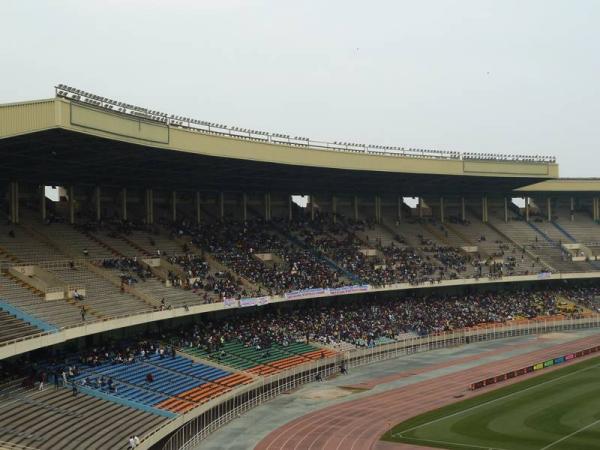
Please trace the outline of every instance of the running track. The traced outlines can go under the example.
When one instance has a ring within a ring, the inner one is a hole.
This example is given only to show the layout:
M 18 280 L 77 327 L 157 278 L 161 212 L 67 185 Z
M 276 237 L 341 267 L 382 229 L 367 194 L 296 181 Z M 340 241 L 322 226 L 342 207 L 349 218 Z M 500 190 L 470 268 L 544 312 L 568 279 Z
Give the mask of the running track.
M 394 425 L 422 413 L 457 401 L 457 396 L 469 397 L 477 394 L 467 390 L 468 385 L 472 382 L 564 354 L 584 349 L 598 344 L 599 340 L 598 336 L 592 336 L 510 358 L 413 384 L 374 395 L 367 398 L 350 401 L 328 407 L 296 419 L 270 433 L 256 446 L 256 450 L 361 450 L 365 449 L 384 450 L 426 449 L 411 445 L 379 442 L 379 437 Z M 486 388 L 487 391 L 566 366 L 566 364 L 520 377 Z M 402 378 L 402 374 L 398 374 L 397 378 Z

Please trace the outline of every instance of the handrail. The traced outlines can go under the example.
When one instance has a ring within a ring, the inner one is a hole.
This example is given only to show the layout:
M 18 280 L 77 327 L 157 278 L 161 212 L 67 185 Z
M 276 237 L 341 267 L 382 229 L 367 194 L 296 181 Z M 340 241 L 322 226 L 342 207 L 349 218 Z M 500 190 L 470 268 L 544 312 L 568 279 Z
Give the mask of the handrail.
M 516 321 L 484 327 L 475 327 L 432 335 L 407 339 L 371 348 L 355 349 L 340 353 L 336 356 L 315 361 L 311 364 L 292 368 L 245 386 L 228 395 L 223 395 L 216 401 L 193 409 L 179 417 L 163 423 L 154 430 L 143 437 L 139 450 L 147 449 L 170 434 L 172 436 L 162 445 L 162 450 L 188 450 L 195 446 L 211 433 L 248 410 L 265 402 L 278 395 L 314 380 L 317 373 L 327 376 L 338 371 L 338 365 L 343 361 L 347 367 L 355 367 L 424 351 L 428 351 L 467 343 L 548 332 L 600 327 L 600 314 L 589 317 L 574 319 Z M 221 414 L 216 417 L 208 413 L 216 409 Z M 204 420 L 205 415 L 211 420 Z M 256 396 L 251 395 L 256 392 Z

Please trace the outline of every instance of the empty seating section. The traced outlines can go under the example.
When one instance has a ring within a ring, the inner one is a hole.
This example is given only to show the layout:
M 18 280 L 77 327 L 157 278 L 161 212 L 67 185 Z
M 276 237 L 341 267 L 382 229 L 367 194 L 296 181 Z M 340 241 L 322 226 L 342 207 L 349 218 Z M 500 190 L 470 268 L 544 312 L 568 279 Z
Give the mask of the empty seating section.
M 15 317 L 7 312 L 0 310 L 0 341 L 7 341 L 38 333 L 42 331 L 36 327 L 26 322 Z
M 93 310 L 106 317 L 146 312 L 155 309 L 150 305 L 130 294 L 120 292 L 117 286 L 95 274 L 81 264 L 75 264 L 74 268 L 66 267 L 51 269 L 58 277 L 68 283 L 84 285 L 86 289 L 86 295 L 83 301 L 85 304 L 90 306 Z
M 95 366 L 82 366 L 80 375 L 76 377 L 77 383 L 129 401 L 178 413 L 184 412 L 238 386 L 252 381 L 252 377 L 242 373 L 233 373 L 210 365 L 199 363 L 178 355 L 174 357 L 167 356 L 153 355 L 128 364 L 117 364 L 105 363 Z M 108 385 L 108 378 L 111 382 L 113 389 Z M 147 379 L 151 374 L 152 380 Z
M 261 349 L 245 345 L 238 342 L 226 342 L 219 350 L 209 354 L 205 350 L 194 347 L 181 348 L 181 351 L 193 356 L 215 360 L 222 364 L 257 375 L 267 375 L 318 359 L 334 355 L 336 352 L 325 348 L 321 349 L 311 345 L 299 342 L 289 344 L 285 346 L 274 343 L 267 349 Z
M 81 323 L 81 317 L 79 308 L 63 300 L 47 301 L 38 293 L 24 286 L 4 273 L 0 273 L 0 297 L 10 303 L 22 310 L 48 323 L 55 325 L 59 327 L 72 325 Z
M 34 390 L 21 392 L 17 391 L 11 392 L 0 409 L 0 441 L 23 447 L 47 450 L 59 449 L 63 450 L 96 449 L 114 449 L 125 450 L 127 446 L 127 438 L 133 433 L 142 438 L 167 420 L 164 417 L 80 393 L 74 397 L 68 389 L 46 389 L 42 391 Z

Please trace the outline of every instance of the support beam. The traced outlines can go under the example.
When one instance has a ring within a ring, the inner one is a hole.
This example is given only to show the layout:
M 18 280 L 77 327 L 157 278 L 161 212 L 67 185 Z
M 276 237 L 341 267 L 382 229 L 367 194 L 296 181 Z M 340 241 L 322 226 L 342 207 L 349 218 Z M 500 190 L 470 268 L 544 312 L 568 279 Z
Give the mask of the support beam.
M 145 205 L 146 219 L 146 223 L 150 225 L 154 223 L 154 214 L 153 205 L 154 207 L 153 190 L 151 189 L 146 189 L 145 192 Z
M 41 184 L 40 208 L 41 218 L 44 223 L 45 221 L 47 216 L 46 203 L 45 186 Z
M 488 205 L 487 198 L 488 197 L 484 196 L 482 198 L 482 221 L 483 223 L 487 223 L 488 221 Z
M 547 218 L 548 222 L 551 222 L 552 220 L 552 214 L 551 199 L 549 196 L 547 199 Z
M 575 201 L 574 197 L 570 197 L 570 221 L 573 222 L 574 220 Z
M 466 205 L 465 198 L 463 197 L 461 197 L 461 219 L 464 223 L 466 220 Z
M 271 219 L 271 197 L 270 193 L 265 193 L 264 196 L 264 217 L 266 221 L 270 221 Z
M 504 222 L 507 223 L 508 223 L 508 198 L 506 197 L 504 197 Z
M 176 222 L 177 220 L 177 194 L 175 190 L 174 189 L 171 193 L 171 212 L 172 212 L 171 216 L 172 222 Z
M 123 188 L 121 192 L 121 200 L 122 220 L 126 221 L 128 220 L 127 201 L 127 188 Z
M 358 211 L 358 207 L 359 201 L 358 196 L 355 195 L 353 198 L 354 219 L 356 221 L 358 221 L 358 215 L 359 217 Z
M 440 197 L 440 222 L 443 223 L 445 222 L 445 214 L 444 201 L 444 197 Z
M 74 225 L 75 221 L 75 195 L 74 186 L 70 186 L 68 196 L 69 194 L 69 223 Z
M 397 218 L 398 222 L 402 221 L 402 214 L 403 198 L 402 196 L 398 196 L 397 203 L 398 201 L 397 210 Z
M 288 195 L 288 221 L 290 221 L 290 223 L 293 219 L 293 204 L 292 195 Z
M 14 224 L 18 224 L 20 219 L 19 190 L 19 183 L 16 181 L 14 181 L 9 183 L 9 195 L 10 221 Z
M 315 207 L 316 197 L 313 193 L 310 197 L 311 207 L 311 221 L 314 221 L 315 217 Z
M 242 195 L 242 218 L 245 223 L 247 220 L 247 195 L 248 194 L 244 193 Z
M 530 213 L 529 204 L 529 197 L 525 197 L 525 216 L 526 222 L 529 222 Z
M 337 199 L 335 195 L 333 195 L 331 200 L 332 202 L 332 220 L 334 224 L 337 223 Z
M 224 219 L 225 211 L 225 196 L 223 191 L 219 192 L 218 204 L 219 210 L 219 217 L 222 221 Z
M 418 210 L 418 216 L 419 218 L 423 218 L 423 207 L 422 205 L 423 201 L 421 197 L 418 197 L 418 202 L 417 206 Z
M 94 198 L 95 212 L 97 222 L 101 221 L 101 190 L 100 186 L 95 186 L 94 191 Z
M 195 203 L 196 219 L 196 223 L 199 225 L 201 222 L 201 196 L 199 191 L 195 191 Z
M 376 223 L 380 224 L 381 222 L 381 197 L 379 196 L 375 196 L 375 219 Z

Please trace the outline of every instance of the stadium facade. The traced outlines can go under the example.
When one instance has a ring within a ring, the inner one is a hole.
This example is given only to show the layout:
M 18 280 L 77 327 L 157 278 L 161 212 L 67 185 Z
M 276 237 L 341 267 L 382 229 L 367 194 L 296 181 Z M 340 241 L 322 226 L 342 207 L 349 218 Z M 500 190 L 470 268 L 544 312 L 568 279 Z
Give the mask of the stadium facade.
M 595 179 L 561 179 L 555 158 L 544 156 L 482 154 L 389 147 L 341 142 L 327 143 L 304 138 L 227 126 L 153 111 L 60 85 L 52 99 L 0 105 L 0 153 L 4 225 L 0 229 L 0 309 L 2 313 L 0 356 L 3 360 L 40 349 L 154 322 L 160 323 L 222 311 L 227 315 L 239 310 L 320 298 L 338 298 L 490 285 L 554 283 L 558 280 L 593 280 L 600 277 L 598 222 L 600 218 L 600 181 Z M 219 391 L 206 403 L 175 395 L 143 410 L 169 420 L 143 438 L 147 449 L 194 418 L 203 416 L 204 425 L 220 416 L 214 409 L 227 400 L 227 411 L 235 409 L 237 388 L 246 384 L 244 371 L 230 388 L 220 377 L 212 384 L 228 387 L 227 393 Z M 273 248 L 250 248 L 251 257 L 240 264 L 221 249 L 194 248 L 184 230 L 216 223 L 218 227 L 258 220 L 267 232 L 278 236 Z M 254 276 L 248 265 L 298 271 L 291 255 L 301 255 L 305 265 L 320 273 L 335 273 L 335 285 L 293 282 L 287 290 L 266 277 Z M 409 249 L 434 267 L 426 274 L 402 276 L 390 269 L 392 258 L 406 258 L 397 248 Z M 122 259 L 132 260 L 153 278 L 147 283 L 133 284 L 111 265 Z M 203 259 L 211 284 L 186 275 L 191 252 Z M 334 223 L 332 230 L 319 228 L 317 240 L 285 223 Z M 347 226 L 352 229 L 352 246 L 335 239 L 334 232 Z M 135 231 L 125 233 L 106 224 L 136 224 Z M 229 290 L 221 287 L 225 273 L 240 286 Z M 47 198 L 47 187 L 61 187 L 57 202 Z M 297 359 L 299 367 L 312 361 L 309 348 Z M 283 374 L 289 368 L 272 363 L 261 365 Z M 323 362 L 323 370 L 334 370 L 339 357 Z M 293 196 L 308 196 L 306 207 L 293 202 Z M 460 342 L 464 335 L 438 339 L 445 343 Z M 597 319 L 586 316 L 588 326 L 595 326 Z M 191 277 L 201 287 L 191 290 Z M 350 260 L 360 259 L 363 265 L 351 265 Z M 142 407 L 134 402 L 124 403 L 127 407 Z M 269 372 L 250 372 L 249 378 Z M 196 435 L 188 429 L 185 436 L 190 439 Z

